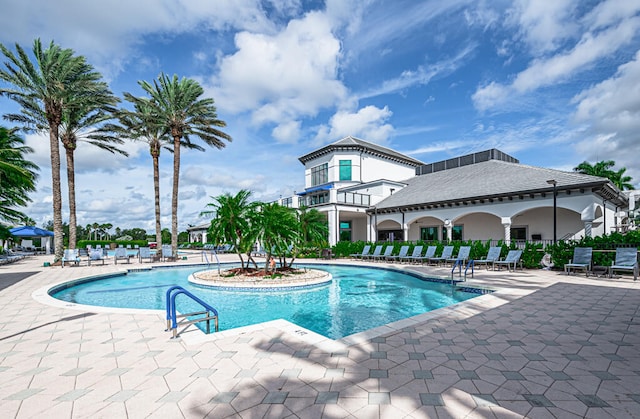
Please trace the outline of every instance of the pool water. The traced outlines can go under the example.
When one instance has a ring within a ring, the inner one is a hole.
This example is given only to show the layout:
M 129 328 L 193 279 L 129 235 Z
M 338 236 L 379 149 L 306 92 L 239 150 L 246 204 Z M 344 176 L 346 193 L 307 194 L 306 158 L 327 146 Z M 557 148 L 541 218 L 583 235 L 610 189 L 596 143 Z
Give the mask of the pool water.
M 408 274 L 387 269 L 329 265 L 314 265 L 308 267 L 329 271 L 334 280 L 328 285 L 298 290 L 274 291 L 228 291 L 211 289 L 188 282 L 187 277 L 194 272 L 201 271 L 202 267 L 156 269 L 82 283 L 66 289 L 54 290 L 53 297 L 65 301 L 81 304 L 114 307 L 165 310 L 165 292 L 170 286 L 179 285 L 192 292 L 218 310 L 221 331 L 278 319 L 284 319 L 332 339 L 336 339 L 473 298 L 480 294 L 458 291 L 450 284 L 426 281 Z M 179 296 L 176 301 L 177 309 L 182 312 L 198 311 L 200 307 L 184 296 Z

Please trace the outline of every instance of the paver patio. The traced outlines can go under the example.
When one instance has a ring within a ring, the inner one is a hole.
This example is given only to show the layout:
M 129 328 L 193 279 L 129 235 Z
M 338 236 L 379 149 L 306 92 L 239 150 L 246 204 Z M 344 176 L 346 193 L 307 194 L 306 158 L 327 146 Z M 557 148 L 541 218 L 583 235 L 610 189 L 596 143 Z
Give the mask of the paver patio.
M 0 323 L 0 417 L 113 418 L 125 417 L 300 418 L 408 418 L 477 417 L 632 418 L 640 416 L 640 280 L 588 278 L 540 270 L 503 272 L 479 270 L 467 284 L 495 287 L 498 292 L 337 341 L 321 338 L 290 324 L 278 321 L 208 337 L 192 331 L 173 341 L 164 330 L 164 314 L 82 308 L 60 303 L 56 306 L 42 303 L 32 297 L 48 285 L 65 280 L 121 270 L 138 264 L 63 268 L 42 266 L 51 256 L 35 256 L 0 268 L 0 303 L 4 310 Z M 403 267 L 442 276 L 449 275 L 446 269 L 430 267 Z M 35 273 L 2 288 L 3 280 L 12 280 L 21 272 Z M 182 263 L 199 262 L 200 256 L 195 254 Z

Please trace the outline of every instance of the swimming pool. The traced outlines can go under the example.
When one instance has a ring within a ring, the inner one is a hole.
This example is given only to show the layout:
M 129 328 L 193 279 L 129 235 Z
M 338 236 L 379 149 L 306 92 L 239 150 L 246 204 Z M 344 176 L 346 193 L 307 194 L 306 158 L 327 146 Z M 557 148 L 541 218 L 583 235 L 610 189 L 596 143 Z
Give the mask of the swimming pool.
M 449 283 L 431 282 L 406 273 L 386 269 L 336 265 L 308 265 L 314 268 L 328 271 L 334 278 L 329 285 L 299 290 L 273 291 L 231 291 L 211 289 L 190 283 L 187 279 L 190 274 L 202 270 L 202 267 L 158 269 L 105 278 L 68 287 L 61 286 L 54 288 L 50 295 L 60 300 L 81 304 L 114 307 L 165 310 L 165 292 L 169 286 L 179 285 L 194 293 L 217 309 L 220 315 L 220 331 L 278 319 L 284 319 L 332 339 L 336 339 L 473 298 L 480 294 L 458 291 Z M 195 312 L 199 308 L 186 298 L 177 298 L 177 309 L 182 312 Z

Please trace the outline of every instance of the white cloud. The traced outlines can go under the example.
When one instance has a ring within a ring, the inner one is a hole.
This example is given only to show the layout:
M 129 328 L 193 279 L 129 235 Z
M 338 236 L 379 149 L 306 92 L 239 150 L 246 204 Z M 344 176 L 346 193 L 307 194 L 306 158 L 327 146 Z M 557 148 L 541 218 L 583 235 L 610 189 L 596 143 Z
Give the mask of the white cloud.
M 611 55 L 620 48 L 630 43 L 640 28 L 640 17 L 631 17 L 621 21 L 616 25 L 596 33 L 586 32 L 575 46 L 570 50 L 547 58 L 534 60 L 529 67 L 518 74 L 511 84 L 502 84 L 495 82 L 491 82 L 477 89 L 472 98 L 477 109 L 486 110 L 503 104 L 508 99 L 557 83 L 566 82 L 571 76 L 593 64 L 597 61 Z
M 586 138 L 578 144 L 578 148 L 588 159 L 597 161 L 607 159 L 612 159 L 617 162 L 617 166 L 629 167 L 628 173 L 635 179 L 636 183 L 640 182 L 640 166 L 636 160 L 639 148 L 638 133 L 640 129 L 640 50 L 632 60 L 620 66 L 614 76 L 597 84 L 575 96 L 573 101 L 576 105 L 576 110 L 574 116 L 575 122 L 587 125 Z
M 512 9 L 507 12 L 508 20 L 519 27 L 519 31 L 522 37 L 529 46 L 534 55 L 538 55 L 547 51 L 554 51 L 565 39 L 574 35 L 577 29 L 577 25 L 573 21 L 576 4 L 574 0 L 557 0 L 549 1 L 527 0 L 519 0 L 514 5 Z
M 214 96 L 219 103 L 224 103 L 225 111 L 238 113 L 251 110 L 252 122 L 258 126 L 268 123 L 285 123 L 300 117 L 315 115 L 320 109 L 335 106 L 346 94 L 346 88 L 337 78 L 340 53 L 340 43 L 331 32 L 331 23 L 324 14 L 317 12 L 310 12 L 301 19 L 293 20 L 279 33 L 272 35 L 243 32 L 237 34 L 235 40 L 237 52 L 221 59 L 219 75 L 214 79 Z
M 300 137 L 300 133 L 301 123 L 298 121 L 290 121 L 277 125 L 272 131 L 272 135 L 274 139 L 281 143 L 296 143 Z
M 371 142 L 382 144 L 386 142 L 394 130 L 393 126 L 385 122 L 391 117 L 392 113 L 386 106 L 381 109 L 374 106 L 367 106 L 354 113 L 342 110 L 335 113 L 331 118 L 329 122 L 329 126 L 324 125 L 320 128 L 316 137 L 316 142 L 323 142 L 329 140 L 336 140 L 351 135 L 356 137 L 365 138 Z

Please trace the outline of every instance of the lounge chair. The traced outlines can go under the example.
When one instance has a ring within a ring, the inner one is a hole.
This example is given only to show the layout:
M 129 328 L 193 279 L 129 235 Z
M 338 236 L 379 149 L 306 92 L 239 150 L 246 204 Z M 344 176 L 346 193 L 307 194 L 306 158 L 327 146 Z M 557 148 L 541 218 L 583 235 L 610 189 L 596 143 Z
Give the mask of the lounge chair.
M 414 247 L 414 248 L 411 255 L 401 259 L 409 263 L 411 263 L 416 262 L 422 258 L 422 253 L 423 247 L 422 245 L 418 245 Z
M 509 271 L 510 270 L 513 265 L 513 271 L 517 270 L 516 269 L 516 264 L 520 263 L 520 259 L 522 254 L 522 250 L 510 250 L 504 260 L 500 260 L 493 262 L 495 267 L 497 264 L 499 271 L 501 268 L 501 266 L 506 265 Z
M 103 256 L 103 254 L 102 250 L 96 249 L 89 252 L 88 260 L 88 264 L 90 267 L 92 263 L 98 264 L 96 263 L 100 262 L 100 264 L 104 265 L 105 259 Z
M 383 245 L 377 245 L 374 250 L 374 252 L 368 255 L 363 255 L 362 258 L 363 260 L 368 259 L 372 259 L 372 260 L 376 257 L 380 256 L 382 251 Z
M 402 245 L 398 254 L 399 255 L 390 255 L 386 256 L 385 260 L 388 261 L 394 261 L 399 260 L 406 257 L 410 246 L 406 245 Z
M 638 263 L 638 255 L 637 257 L 638 249 L 636 248 L 617 248 L 616 253 L 615 260 L 609 268 L 609 278 L 612 277 L 615 271 L 630 271 L 633 273 L 634 281 L 637 280 L 639 268 Z
M 61 263 L 62 268 L 64 268 L 65 261 L 67 264 L 72 263 L 76 266 L 78 266 L 81 260 L 79 256 L 78 249 L 65 249 Z
M 502 250 L 502 246 L 492 246 L 489 250 L 487 256 L 483 259 L 474 260 L 474 265 L 484 264 L 488 270 L 490 263 L 492 268 L 494 268 L 494 262 L 500 259 L 500 255 Z
M 457 256 L 454 258 L 447 258 L 445 262 L 445 263 L 449 262 L 453 264 L 454 264 L 458 261 L 463 264 L 469 259 L 470 252 L 471 248 L 471 246 L 460 246 Z
M 352 254 L 349 256 L 353 259 L 363 258 L 363 256 L 368 255 L 370 251 L 371 247 L 371 245 L 365 245 L 361 253 Z
M 391 255 L 394 249 L 394 246 L 392 245 L 388 245 L 385 249 L 384 253 L 380 255 L 376 255 L 372 256 L 372 260 L 377 261 L 387 260 L 386 259 L 387 257 Z
M 141 247 L 140 246 L 138 255 L 139 259 L 139 262 L 142 263 L 144 259 L 149 259 L 149 262 L 153 262 L 154 258 L 152 254 L 151 255 L 151 251 L 150 247 Z
M 172 248 L 170 244 L 163 244 L 161 247 L 162 255 L 162 259 L 163 261 L 167 261 L 171 260 L 171 261 L 175 260 L 175 259 L 172 253 Z
M 126 263 L 130 263 L 131 255 L 127 254 L 127 249 L 123 247 L 119 247 L 115 249 L 114 257 L 114 261 L 116 265 L 117 264 L 119 260 L 126 260 Z
M 441 256 L 437 257 L 434 257 L 430 258 L 429 262 L 434 262 L 437 263 L 435 264 L 446 263 L 446 261 L 452 257 L 454 246 L 450 245 L 446 246 L 444 246 Z
M 420 259 L 421 264 L 424 264 L 426 260 L 427 264 L 432 258 L 434 258 L 436 250 L 437 250 L 437 246 L 433 245 L 435 246 L 428 246 L 424 256 L 418 259 Z
M 564 269 L 567 275 L 569 275 L 571 270 L 580 269 L 585 271 L 587 278 L 591 269 L 593 248 L 589 247 L 575 247 L 574 250 L 573 257 L 570 262 L 564 265 Z

